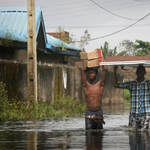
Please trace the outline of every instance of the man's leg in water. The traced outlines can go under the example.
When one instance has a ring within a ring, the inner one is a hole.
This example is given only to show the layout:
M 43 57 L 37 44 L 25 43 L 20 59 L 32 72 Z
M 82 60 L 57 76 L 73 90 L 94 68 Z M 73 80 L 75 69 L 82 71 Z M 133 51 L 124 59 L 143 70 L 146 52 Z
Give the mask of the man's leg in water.
M 93 119 L 91 118 L 85 118 L 85 122 L 86 130 L 93 129 Z
M 138 130 L 141 131 L 148 131 L 149 125 L 150 116 L 142 116 L 144 117 L 140 117 L 139 119 L 140 120 L 138 125 L 137 123 Z
M 149 127 L 149 124 L 150 116 L 136 117 L 130 115 L 129 118 L 129 130 L 137 130 L 135 129 L 142 131 L 147 131 Z
M 85 118 L 86 130 L 91 129 L 103 129 L 103 120 L 101 119 Z
M 103 120 L 101 119 L 94 119 L 94 121 L 96 125 L 96 129 L 103 129 Z

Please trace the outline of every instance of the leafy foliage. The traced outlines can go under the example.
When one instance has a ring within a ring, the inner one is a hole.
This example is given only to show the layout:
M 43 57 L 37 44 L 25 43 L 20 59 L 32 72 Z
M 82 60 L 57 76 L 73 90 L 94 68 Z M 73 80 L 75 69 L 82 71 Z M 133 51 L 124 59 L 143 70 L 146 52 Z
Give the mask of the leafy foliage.
M 136 55 L 139 56 L 143 56 L 150 55 L 150 43 L 149 42 L 145 42 L 141 40 L 136 40 L 137 45 L 136 43 L 134 46 L 137 50 L 137 51 Z
M 124 90 L 124 97 L 125 101 L 129 102 L 130 100 L 130 94 L 129 90 L 125 89 Z
M 8 47 L 13 45 L 13 40 L 11 38 L 11 34 L 8 32 L 5 37 L 6 38 L 0 38 L 0 46 Z
M 75 45 L 76 42 L 75 43 L 76 40 L 76 35 L 72 33 L 70 33 L 69 38 L 70 44 L 74 46 L 76 46 L 76 43 Z
M 8 107 L 7 103 L 8 105 L 8 95 L 6 89 L 5 91 L 5 86 L 1 81 L 0 83 L 0 112 L 6 113 L 5 112 L 7 111 Z
M 87 106 L 83 104 L 82 101 L 78 100 L 73 100 L 69 97 L 66 97 L 63 101 L 62 99 L 60 100 L 55 101 L 53 104 L 49 105 L 43 102 L 38 104 L 33 101 L 30 101 L 28 105 L 27 102 L 21 101 L 20 102 L 16 96 L 12 101 L 8 101 L 7 91 L 5 91 L 5 87 L 1 82 L 0 87 L 0 97 L 1 95 L 0 104 L 0 120 L 22 119 L 33 119 L 37 118 L 54 117 L 67 117 L 82 114 L 85 112 L 86 107 Z
M 101 48 L 102 52 L 104 52 L 106 56 L 116 56 L 117 54 L 117 47 L 116 47 L 113 49 L 109 49 L 109 45 L 107 41 L 106 43 L 105 41 L 104 46 L 104 47 L 101 46 L 100 50 Z
M 60 27 L 62 26 L 59 26 L 56 31 L 55 34 L 55 36 L 56 38 L 61 40 L 62 42 L 62 49 L 60 49 L 60 47 L 57 49 L 62 50 L 66 50 L 66 44 L 67 40 L 65 35 L 62 34 L 62 31 L 64 31 L 64 28 Z
M 123 40 L 120 44 L 119 42 L 119 47 L 118 48 L 120 52 L 119 51 L 118 56 L 129 56 L 136 55 L 137 49 L 135 47 L 135 43 L 129 40 Z
M 148 42 L 147 42 L 140 40 L 136 40 L 135 43 L 129 40 L 123 40 L 119 45 L 119 47 L 118 48 L 120 52 L 116 55 L 123 56 L 136 56 L 134 55 L 139 56 L 143 56 L 150 55 L 150 43 Z
M 88 34 L 88 30 L 86 30 L 85 29 L 84 34 L 85 35 L 81 36 L 80 41 L 80 46 L 82 51 L 85 51 L 84 46 L 90 43 L 87 42 L 91 39 L 89 32 Z

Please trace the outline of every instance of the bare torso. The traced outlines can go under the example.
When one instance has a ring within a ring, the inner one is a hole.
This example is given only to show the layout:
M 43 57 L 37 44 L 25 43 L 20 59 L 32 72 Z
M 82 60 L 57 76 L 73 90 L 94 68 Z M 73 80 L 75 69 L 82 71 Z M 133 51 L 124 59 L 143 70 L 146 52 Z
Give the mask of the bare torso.
M 84 90 L 87 100 L 87 110 L 93 111 L 97 111 L 97 110 L 101 109 L 101 102 L 102 98 L 103 86 L 101 87 L 100 85 L 101 81 L 100 81 L 95 84 L 93 84 L 93 85 L 88 82 L 85 83 Z

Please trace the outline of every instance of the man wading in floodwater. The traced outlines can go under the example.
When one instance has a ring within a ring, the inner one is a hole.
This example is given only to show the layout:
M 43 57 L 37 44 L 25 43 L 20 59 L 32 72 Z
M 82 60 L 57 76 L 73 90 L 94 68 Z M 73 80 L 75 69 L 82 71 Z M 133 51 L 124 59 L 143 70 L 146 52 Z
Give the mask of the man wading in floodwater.
M 103 112 L 101 106 L 102 96 L 105 83 L 106 79 L 107 71 L 107 66 L 103 66 L 102 78 L 97 83 L 96 78 L 98 74 L 98 68 L 87 68 L 89 69 L 84 68 L 81 70 L 81 74 L 82 82 L 84 88 L 84 92 L 87 100 L 87 108 L 85 114 L 85 119 L 86 129 L 103 129 Z M 88 71 L 88 74 L 90 82 L 89 83 L 86 79 L 86 71 Z
M 150 113 L 150 81 L 145 79 L 144 77 L 146 73 L 145 68 L 144 66 L 140 65 L 139 65 L 136 72 L 137 78 L 135 81 L 133 81 L 122 83 L 118 83 L 116 77 L 116 68 L 118 68 L 114 66 L 113 69 L 113 81 L 114 87 L 125 89 L 128 89 L 130 92 L 130 107 L 129 124 L 129 129 L 134 130 L 147 131 L 149 127 Z

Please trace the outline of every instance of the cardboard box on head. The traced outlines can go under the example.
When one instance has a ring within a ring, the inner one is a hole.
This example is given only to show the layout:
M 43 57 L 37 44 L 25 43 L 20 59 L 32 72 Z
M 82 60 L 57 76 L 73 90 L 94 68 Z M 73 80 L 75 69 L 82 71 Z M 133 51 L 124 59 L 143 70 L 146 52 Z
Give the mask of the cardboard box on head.
M 101 61 L 102 63 L 104 59 L 103 58 L 103 54 L 102 50 L 98 49 L 96 49 L 96 50 L 88 52 L 81 52 L 80 54 L 82 62 L 83 67 L 89 67 L 87 68 L 96 67 L 101 66 L 99 65 Z

